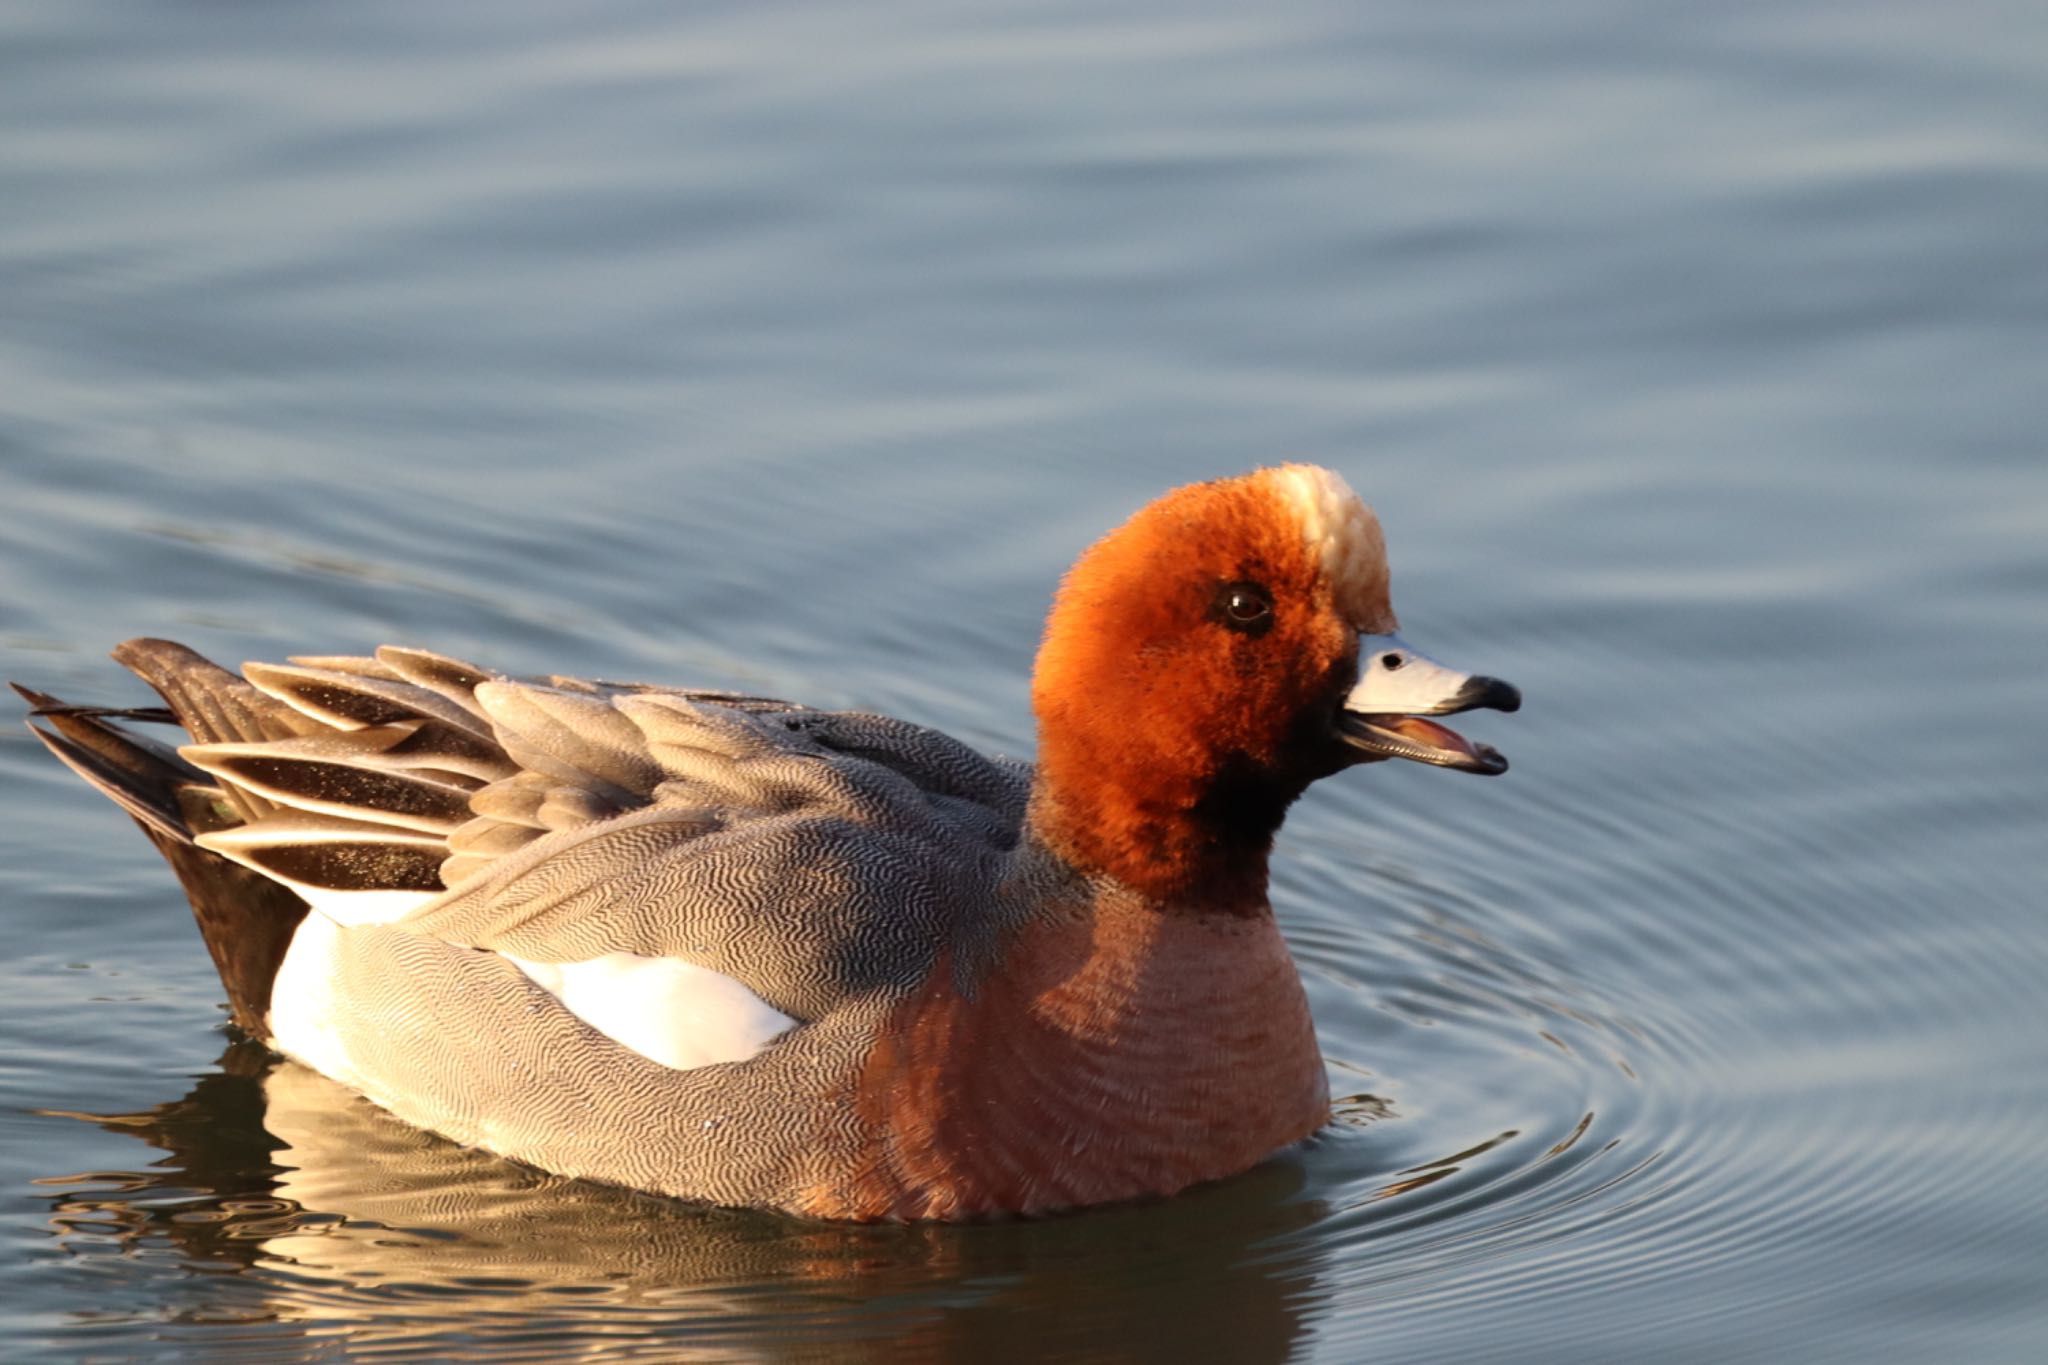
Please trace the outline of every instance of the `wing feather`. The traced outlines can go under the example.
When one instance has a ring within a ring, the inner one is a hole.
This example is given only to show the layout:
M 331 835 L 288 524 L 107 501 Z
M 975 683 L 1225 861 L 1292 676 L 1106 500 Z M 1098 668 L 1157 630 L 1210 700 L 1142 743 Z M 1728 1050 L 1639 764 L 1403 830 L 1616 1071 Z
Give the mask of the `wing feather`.
M 350 751 L 335 744 L 331 736 L 318 736 L 308 746 L 292 741 L 185 746 L 180 752 L 193 765 L 243 791 L 255 793 L 272 802 L 305 811 L 392 825 L 446 835 L 471 818 L 469 797 L 479 784 L 472 779 L 383 765 L 380 750 Z
M 509 754 L 528 756 L 525 766 L 569 782 L 593 779 L 623 796 L 646 797 L 664 777 L 641 732 L 610 700 L 506 681 L 495 681 L 478 686 L 475 693 Z
M 490 727 L 464 708 L 432 690 L 406 683 L 349 671 L 287 664 L 245 663 L 242 673 L 254 686 L 323 725 L 344 731 L 419 718 L 430 718 L 487 740 L 492 738 Z
M 393 646 L 382 646 L 376 652 L 376 659 L 408 682 L 437 694 L 481 720 L 488 720 L 473 694 L 477 686 L 499 676 L 490 671 L 454 658 L 422 650 Z

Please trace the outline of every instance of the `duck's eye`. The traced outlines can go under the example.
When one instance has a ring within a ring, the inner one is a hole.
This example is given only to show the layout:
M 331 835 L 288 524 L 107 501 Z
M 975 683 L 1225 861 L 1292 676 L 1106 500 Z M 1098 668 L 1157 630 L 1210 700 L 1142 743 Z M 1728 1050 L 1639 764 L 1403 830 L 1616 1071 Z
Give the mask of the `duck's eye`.
M 1270 593 L 1259 583 L 1240 581 L 1221 584 L 1212 603 L 1211 618 L 1230 629 L 1255 636 L 1262 634 L 1272 625 L 1273 603 Z
M 1389 652 L 1382 656 L 1380 661 L 1385 670 L 1392 671 L 1399 669 L 1405 661 L 1401 654 L 1394 652 Z

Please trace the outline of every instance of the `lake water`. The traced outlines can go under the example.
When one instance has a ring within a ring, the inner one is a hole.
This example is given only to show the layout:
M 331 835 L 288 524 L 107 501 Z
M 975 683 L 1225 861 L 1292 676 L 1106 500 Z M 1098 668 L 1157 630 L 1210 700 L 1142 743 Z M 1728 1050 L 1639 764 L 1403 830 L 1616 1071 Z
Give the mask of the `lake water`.
M 1389 763 L 1321 784 L 1284 831 L 1274 898 L 1311 992 L 1342 1120 L 1305 1150 L 1175 1201 L 1034 1223 L 855 1229 L 688 1207 L 550 1178 L 416 1133 L 225 1033 L 220 990 L 173 881 L 134 829 L 9 722 L 0 745 L 0 1354 L 11 1360 L 1183 1359 L 1237 1361 L 2030 1361 L 2048 1358 L 2048 721 L 2048 10 L 2029 4 L 936 4 L 227 5 L 18 0 L 0 12 L 0 636 L 7 674 L 79 699 L 142 699 L 102 654 L 132 633 L 171 634 L 230 661 L 414 642 L 506 668 L 720 685 L 905 714 L 1006 753 L 1029 753 L 1028 670 L 1050 587 L 1080 547 L 1167 486 L 1291 458 L 1340 468 L 1387 523 L 1406 634 L 1422 648 L 1522 685 L 1524 711 L 1473 723 L 1515 763 L 1495 782 Z

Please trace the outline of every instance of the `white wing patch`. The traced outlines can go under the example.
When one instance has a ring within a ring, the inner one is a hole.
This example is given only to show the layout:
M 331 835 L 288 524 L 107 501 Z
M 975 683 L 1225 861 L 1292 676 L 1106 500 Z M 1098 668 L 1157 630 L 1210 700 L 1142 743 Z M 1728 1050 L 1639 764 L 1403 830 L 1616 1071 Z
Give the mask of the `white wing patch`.
M 751 1058 L 798 1022 L 769 1005 L 738 980 L 684 960 L 617 952 L 577 962 L 544 963 L 503 955 L 584 1022 L 631 1050 L 670 1068 L 684 1069 Z
M 573 1014 L 620 1044 L 664 1066 L 683 1069 L 750 1058 L 798 1022 L 769 1005 L 738 980 L 686 961 L 618 952 L 574 963 L 540 963 L 504 955 Z M 268 1021 L 276 1049 L 332 1079 L 369 1093 L 351 1060 L 342 1024 L 349 1014 L 336 997 L 335 961 L 341 938 L 351 930 L 322 913 L 304 918 L 274 981 Z

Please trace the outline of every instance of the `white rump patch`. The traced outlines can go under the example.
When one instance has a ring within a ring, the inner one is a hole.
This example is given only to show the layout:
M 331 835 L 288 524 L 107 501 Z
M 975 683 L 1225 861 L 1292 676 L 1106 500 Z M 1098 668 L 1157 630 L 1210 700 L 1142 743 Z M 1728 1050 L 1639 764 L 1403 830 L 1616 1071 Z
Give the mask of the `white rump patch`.
M 627 1048 L 671 1068 L 684 1069 L 751 1058 L 798 1022 L 767 1004 L 742 983 L 723 974 L 683 960 L 618 952 L 577 962 L 545 964 L 503 954 L 573 1014 Z
M 281 882 L 306 900 L 310 908 L 321 916 L 344 926 L 362 926 L 394 923 L 440 897 L 444 893 L 393 890 L 343 891 L 309 886 L 266 873 L 272 880 Z
M 360 1091 L 365 1089 L 340 1038 L 335 962 L 340 935 L 347 931 L 322 913 L 303 917 L 273 982 L 268 1020 L 274 1048 L 324 1075 Z

